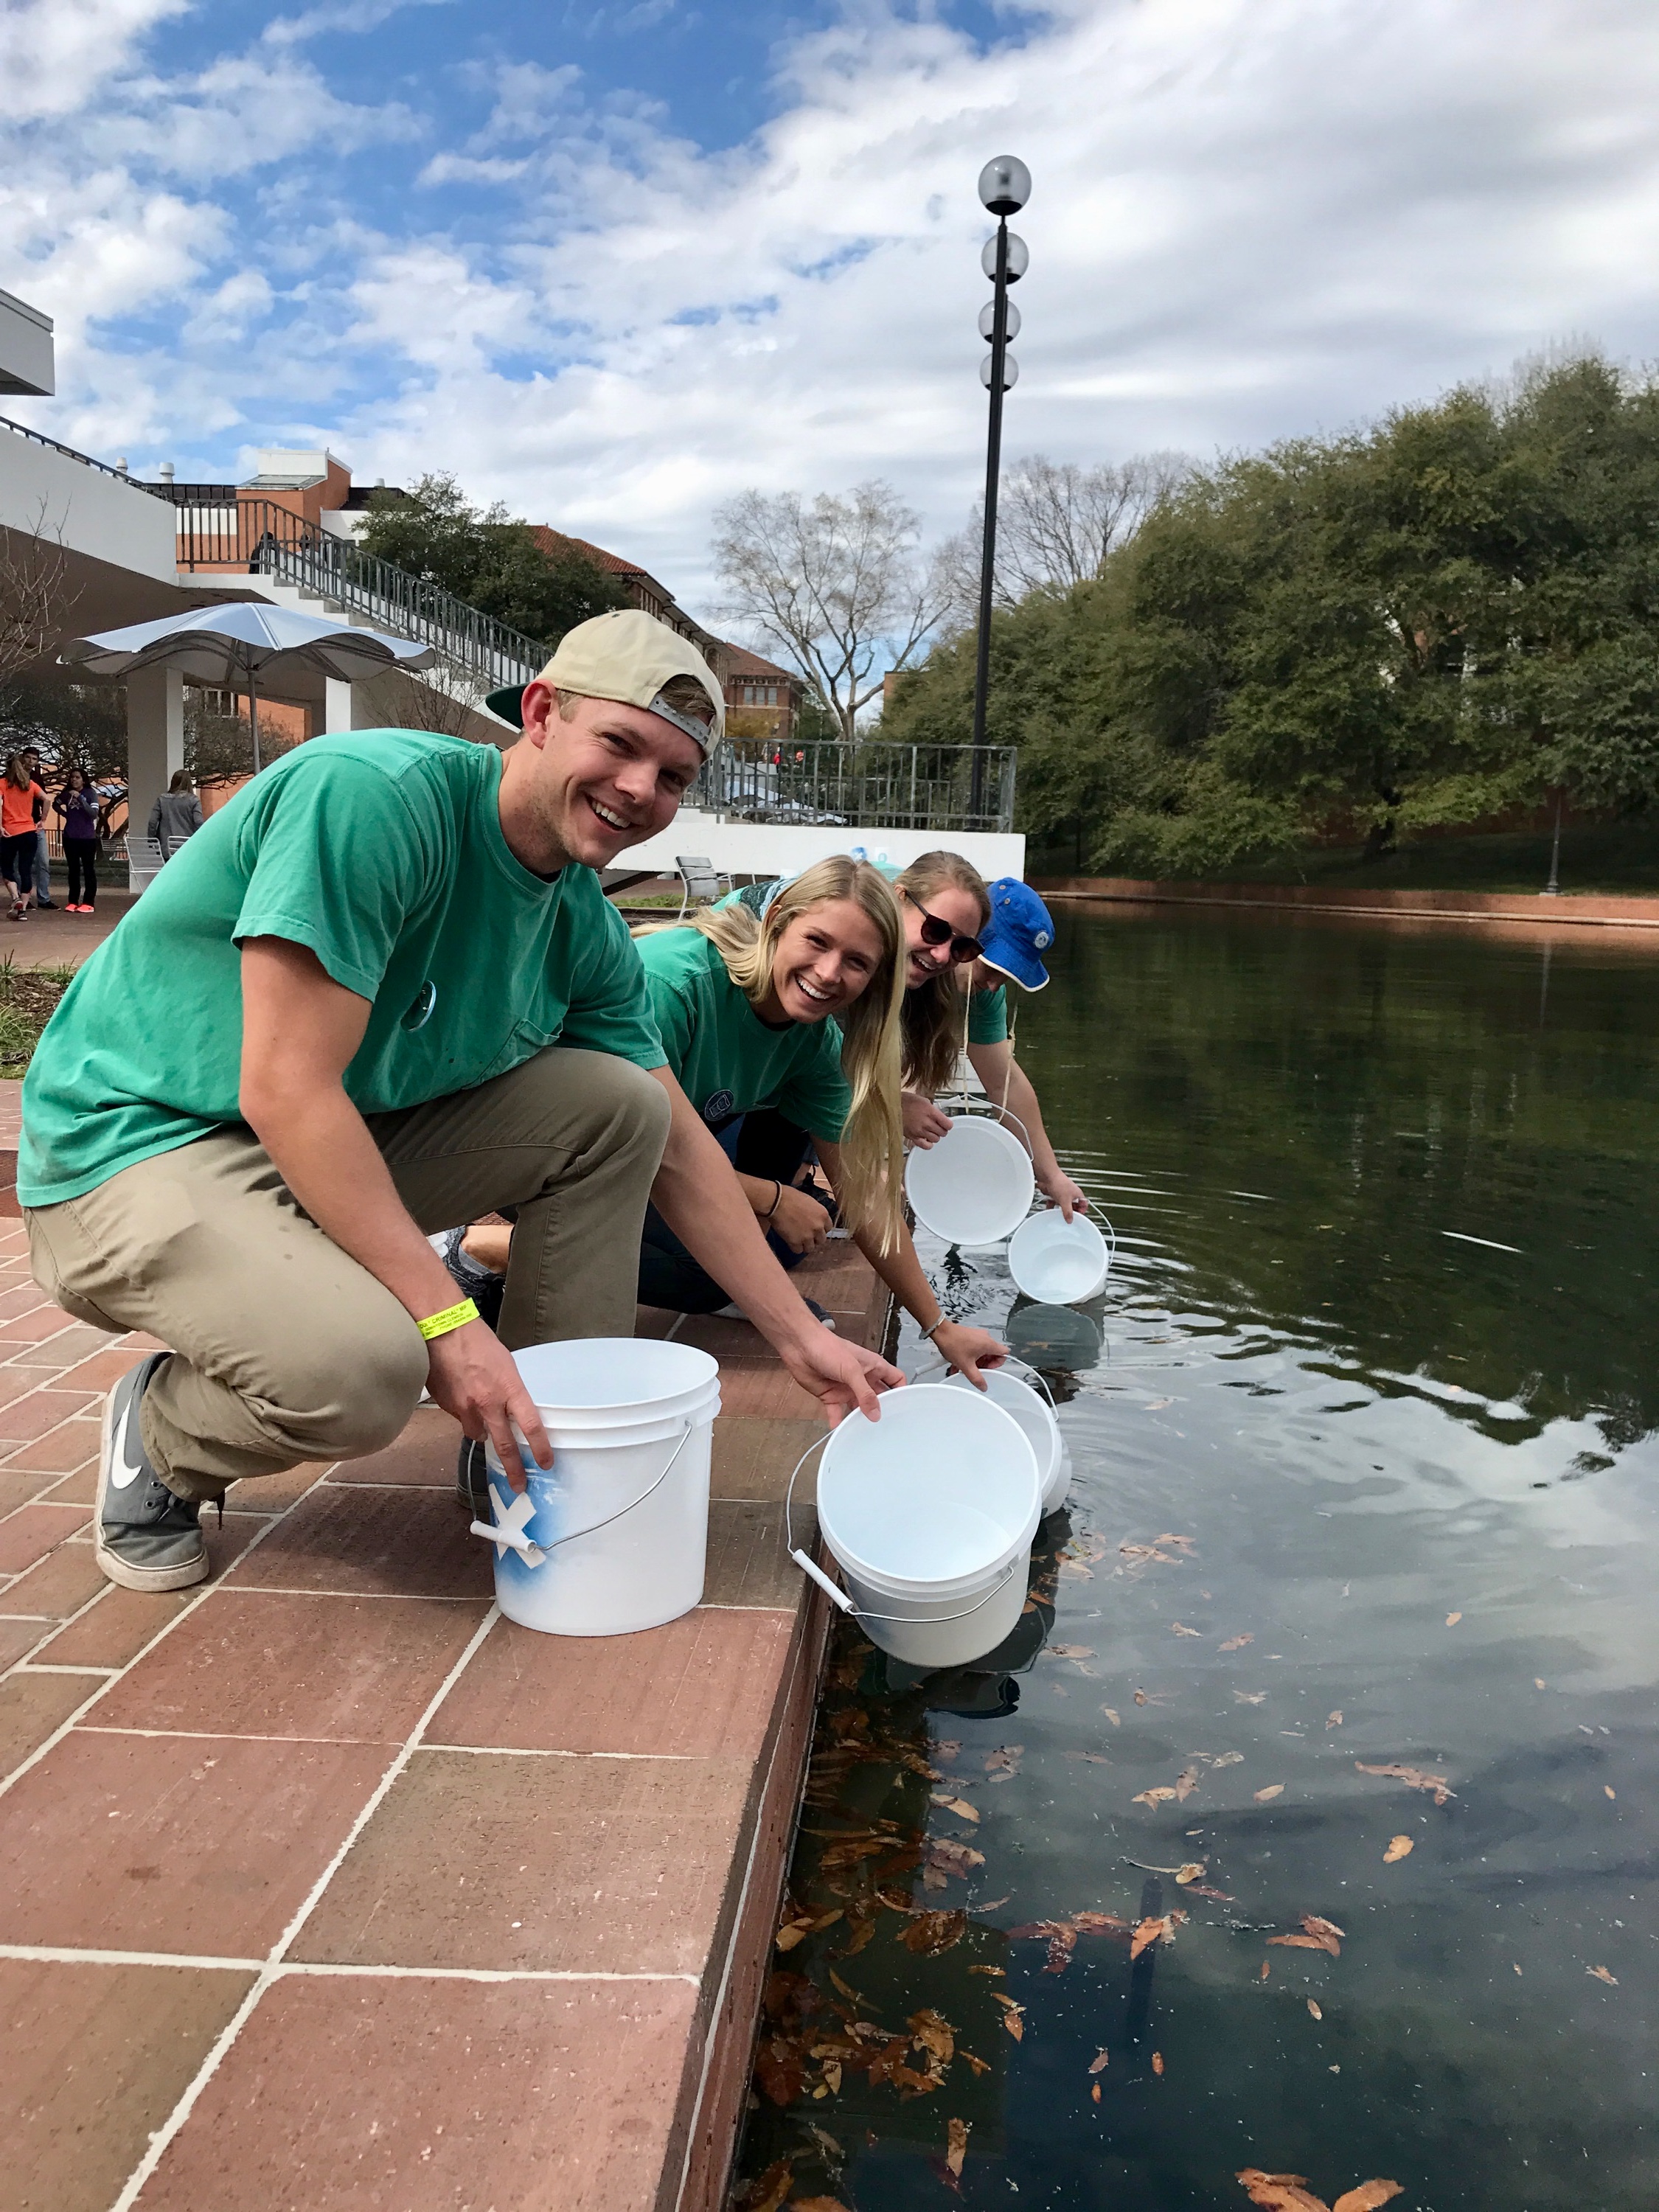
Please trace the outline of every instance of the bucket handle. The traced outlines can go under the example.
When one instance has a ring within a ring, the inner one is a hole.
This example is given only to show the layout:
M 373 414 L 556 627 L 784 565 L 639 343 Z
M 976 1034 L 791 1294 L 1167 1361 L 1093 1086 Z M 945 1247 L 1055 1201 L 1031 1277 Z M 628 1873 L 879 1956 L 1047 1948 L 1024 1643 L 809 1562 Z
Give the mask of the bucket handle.
M 649 1499 L 665 1481 L 696 1425 L 688 1423 L 665 1466 L 652 1484 L 626 1505 L 586 1528 L 559 1536 L 548 1545 L 538 1545 L 527 1536 L 522 1526 L 511 1528 L 476 1519 L 471 1523 L 470 1533 L 518 1551 L 532 1567 L 541 1565 L 552 1550 L 608 1527 Z M 492 1499 L 495 1493 L 491 1484 Z
M 799 1456 L 791 1474 L 786 1493 L 786 1539 L 792 1560 L 822 1589 L 843 1613 L 860 1620 L 917 1625 L 915 1615 L 887 1615 L 869 1612 L 857 1606 L 853 1600 L 793 1540 L 791 1508 L 795 1481 L 807 1457 L 828 1440 L 827 1437 L 815 1439 Z M 1003 1592 L 1021 1564 L 1017 1555 L 998 1583 L 975 1605 L 952 1615 L 927 1615 L 922 1626 L 944 1625 L 971 1617 Z

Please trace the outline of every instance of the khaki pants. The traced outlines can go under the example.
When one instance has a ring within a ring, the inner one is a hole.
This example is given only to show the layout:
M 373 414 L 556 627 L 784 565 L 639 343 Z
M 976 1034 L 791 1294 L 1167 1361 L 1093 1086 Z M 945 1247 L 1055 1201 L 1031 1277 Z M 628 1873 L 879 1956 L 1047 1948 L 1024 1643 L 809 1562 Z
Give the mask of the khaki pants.
M 251 1130 L 238 1124 L 119 1172 L 90 1193 L 26 1213 L 34 1279 L 70 1314 L 106 1329 L 148 1331 L 176 1351 L 145 1396 L 142 1414 L 144 1445 L 167 1486 L 185 1498 L 217 1498 L 232 1480 L 379 1450 L 401 1433 L 427 1381 L 428 1350 L 406 1309 L 303 1213 Z M 507 1205 L 519 1209 L 500 1328 L 508 1347 L 571 1337 L 632 1334 L 644 1209 L 667 1135 L 669 1101 L 654 1078 L 620 1057 L 555 1047 L 484 1085 L 408 1110 L 368 1116 L 368 1125 L 410 1214 L 428 1234 Z

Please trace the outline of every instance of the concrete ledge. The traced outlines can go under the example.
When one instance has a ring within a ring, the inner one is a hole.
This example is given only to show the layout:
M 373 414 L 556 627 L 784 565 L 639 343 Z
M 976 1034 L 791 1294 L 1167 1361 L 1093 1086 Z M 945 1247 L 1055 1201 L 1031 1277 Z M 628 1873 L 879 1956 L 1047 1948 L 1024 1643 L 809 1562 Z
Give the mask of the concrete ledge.
M 1137 903 L 1167 903 L 1254 908 L 1309 914 L 1400 917 L 1442 921 L 1521 923 L 1659 930 L 1659 897 L 1620 897 L 1570 894 L 1559 896 L 1396 890 L 1336 890 L 1330 887 L 1196 882 L 1188 883 L 1113 878 L 1057 877 L 1033 878 L 1032 887 L 1044 897 Z

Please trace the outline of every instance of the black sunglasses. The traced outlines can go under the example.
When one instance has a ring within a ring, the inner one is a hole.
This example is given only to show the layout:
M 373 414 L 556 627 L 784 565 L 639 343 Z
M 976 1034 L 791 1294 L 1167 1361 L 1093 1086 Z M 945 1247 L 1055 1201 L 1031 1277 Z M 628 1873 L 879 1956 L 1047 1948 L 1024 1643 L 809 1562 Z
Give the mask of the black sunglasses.
M 921 933 L 925 944 L 934 948 L 949 943 L 951 961 L 954 964 L 962 964 L 981 957 L 983 947 L 976 937 L 956 933 L 946 921 L 930 913 L 915 896 L 905 889 L 903 895 L 923 916 Z

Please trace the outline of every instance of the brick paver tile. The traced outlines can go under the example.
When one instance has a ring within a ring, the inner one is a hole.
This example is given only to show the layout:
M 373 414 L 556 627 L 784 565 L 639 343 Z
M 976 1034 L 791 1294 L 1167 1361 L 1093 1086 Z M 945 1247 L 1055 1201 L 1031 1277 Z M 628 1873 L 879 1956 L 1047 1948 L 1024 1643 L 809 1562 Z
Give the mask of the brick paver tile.
M 53 1486 L 52 1475 L 32 1471 L 0 1472 L 0 1515 L 8 1515 L 35 1498 L 49 1495 Z
M 40 1620 L 12 1619 L 0 1614 L 0 1670 L 9 1668 L 53 1632 L 52 1624 Z
M 427 1733 L 434 1744 L 753 1759 L 759 1752 L 772 1721 L 795 1620 L 781 1613 L 701 1610 L 658 1629 L 613 1638 L 562 1638 L 498 1621 L 437 1714 Z
M 106 1585 L 95 1563 L 93 1544 L 72 1541 L 63 1545 L 13 1582 L 0 1595 L 0 1605 L 10 1615 L 36 1615 L 63 1620 L 72 1614 Z
M 41 1473 L 70 1473 L 94 1459 L 99 1451 L 101 1424 L 97 1418 L 76 1417 L 9 1453 L 4 1463 L 7 1469 L 37 1470 Z
M 331 1473 L 329 1480 L 336 1484 L 374 1483 L 453 1489 L 461 1431 L 458 1421 L 436 1407 L 419 1408 L 401 1437 L 392 1445 L 373 1455 L 339 1463 Z
M 13 2205 L 49 2212 L 106 2212 L 244 1996 L 252 1978 L 246 1972 L 0 1960 L 0 2134 L 4 2141 L 7 2194 Z
M 660 2202 L 659 2179 L 681 2138 L 680 2102 L 695 2030 L 696 1993 L 686 1982 L 502 1984 L 295 1976 L 280 1980 L 263 1998 L 137 2201 L 139 2212 L 267 2212 L 299 2206 L 306 2212 L 452 2212 L 452 2207 L 502 2212 L 612 2212 Z
M 63 1374 L 60 1379 L 61 1388 L 82 1389 L 103 1395 L 143 1356 L 135 1349 L 121 1343 L 97 1352 Z
M 809 1446 L 828 1433 L 821 1421 L 757 1419 L 722 1413 L 714 1425 L 710 1494 L 714 1498 L 781 1499 L 790 1471 Z M 795 1498 L 810 1503 L 815 1492 L 817 1454 L 802 1468 L 795 1486 Z
M 49 1473 L 36 1472 L 17 1479 L 46 1483 L 51 1486 L 39 1493 L 46 1502 L 92 1506 L 95 1502 L 98 1462 L 94 1456 L 83 1462 L 75 1472 L 54 1481 Z
M 781 1501 L 719 1500 L 711 1503 L 703 1603 L 708 1606 L 771 1607 L 793 1613 L 804 1595 L 802 1571 L 790 1557 L 785 1539 L 785 1513 Z M 816 1517 L 810 1502 L 803 1504 L 799 1485 L 792 1514 L 796 1543 L 811 1555 L 816 1539 Z
M 265 1541 L 233 1574 L 241 1586 L 422 1596 L 475 1597 L 493 1594 L 490 1548 L 468 1534 L 468 1521 L 449 1490 L 379 1489 L 329 1484 L 313 1492 L 276 1524 Z
M 239 1589 L 233 1585 L 217 1589 L 113 1689 L 99 1708 L 100 1725 L 257 1735 L 403 1742 L 488 1610 L 484 1603 L 447 1604 L 428 1600 L 301 1596 Z
M 15 1672 L 0 1683 L 0 1777 L 11 1772 L 61 1725 L 70 1714 L 97 1689 L 97 1676 Z
M 89 1516 L 83 1508 L 32 1503 L 23 1506 L 0 1522 L 0 1573 L 19 1575 L 86 1525 Z
M 85 1392 L 54 1387 L 36 1389 L 19 1395 L 0 1407 L 0 1450 L 9 1443 L 22 1443 L 39 1437 L 70 1417 L 81 1414 L 95 1401 Z
M 737 1416 L 811 1421 L 819 1427 L 823 1425 L 822 1413 L 816 1400 L 790 1377 L 780 1365 L 722 1364 L 720 1382 L 722 1413 Z
M 67 1329 L 71 1324 L 70 1317 L 54 1304 L 45 1302 L 0 1322 L 0 1344 L 21 1345 L 38 1342 Z
M 304 1462 L 273 1475 L 246 1479 L 233 1484 L 225 1498 L 226 1513 L 259 1513 L 270 1517 L 284 1512 L 319 1481 L 326 1470 L 326 1462 Z
M 289 1955 L 336 1964 L 702 1974 L 717 1940 L 728 1893 L 751 1775 L 748 1761 L 533 1758 L 421 1751 L 398 1779 L 335 1876 Z
M 32 1280 L 0 1291 L 0 1320 L 8 1320 L 51 1303 L 45 1293 Z
M 282 1932 L 372 1793 L 388 1761 L 383 1746 L 276 1743 L 236 1739 L 140 1736 L 74 1729 L 0 1799 L 0 1856 L 9 1870 L 0 1899 L 0 1942 L 248 1957 L 264 1955 Z
M 52 1638 L 35 1655 L 43 1663 L 118 1668 L 127 1664 L 190 1601 L 192 1593 L 140 1593 L 106 1584 L 100 1598 L 69 1626 L 46 1632 Z
M 10 1364 L 16 1368 L 51 1369 L 62 1373 L 75 1366 L 94 1352 L 110 1344 L 109 1334 L 80 1323 L 70 1323 L 46 1340 L 30 1340 L 18 1344 Z M 0 1341 L 0 1353 L 6 1346 Z

